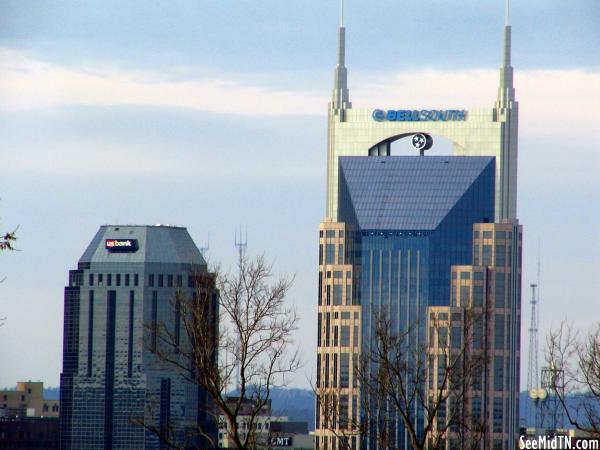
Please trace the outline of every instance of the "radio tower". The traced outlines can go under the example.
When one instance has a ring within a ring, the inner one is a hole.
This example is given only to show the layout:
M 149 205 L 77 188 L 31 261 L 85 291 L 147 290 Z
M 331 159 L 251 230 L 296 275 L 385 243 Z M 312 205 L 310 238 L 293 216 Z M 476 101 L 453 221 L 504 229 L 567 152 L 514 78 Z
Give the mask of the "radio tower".
M 245 252 L 247 248 L 247 236 L 248 238 L 247 224 L 245 228 L 245 233 L 243 233 L 241 224 L 239 230 L 239 236 L 236 230 L 235 237 L 235 246 L 238 251 L 238 265 L 240 273 L 239 274 L 240 278 L 242 277 L 242 273 L 243 267 L 244 262 Z M 240 361 L 239 356 L 236 356 L 237 360 L 236 377 L 236 389 L 239 395 L 241 390 L 240 383 Z
M 531 315 L 529 331 L 529 348 L 528 363 L 527 386 L 529 396 L 534 404 L 534 410 L 530 410 L 529 419 L 535 419 L 535 427 L 539 426 L 538 422 L 539 418 L 538 410 L 539 402 L 544 401 L 546 396 L 542 389 L 540 389 L 538 359 L 538 351 L 539 343 L 538 339 L 539 309 L 538 305 L 539 299 L 540 265 L 539 246 L 539 240 L 538 242 L 537 284 L 531 284 L 532 293 L 531 302 Z

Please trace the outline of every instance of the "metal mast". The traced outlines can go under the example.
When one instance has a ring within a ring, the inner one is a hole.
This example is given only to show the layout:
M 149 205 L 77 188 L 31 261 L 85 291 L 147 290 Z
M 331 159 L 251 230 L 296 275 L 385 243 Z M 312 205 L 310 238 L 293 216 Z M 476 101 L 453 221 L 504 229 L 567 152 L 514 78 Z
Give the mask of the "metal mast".
M 535 389 L 536 393 L 539 388 L 538 365 L 538 330 L 537 301 L 536 290 L 538 286 L 537 284 L 531 284 L 532 291 L 532 295 L 530 303 L 531 305 L 531 317 L 529 331 L 529 346 L 528 369 L 527 388 L 530 395 Z

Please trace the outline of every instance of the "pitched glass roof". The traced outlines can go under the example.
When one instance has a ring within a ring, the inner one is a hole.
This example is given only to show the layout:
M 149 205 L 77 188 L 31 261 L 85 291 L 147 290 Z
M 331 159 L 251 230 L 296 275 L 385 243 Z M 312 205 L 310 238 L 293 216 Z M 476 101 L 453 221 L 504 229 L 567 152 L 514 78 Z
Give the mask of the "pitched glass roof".
M 489 175 L 493 184 L 494 157 L 438 156 L 401 156 L 371 157 L 340 157 L 340 183 L 346 183 L 340 190 L 340 203 L 350 201 L 360 229 L 387 230 L 434 230 L 475 181 L 485 172 Z M 342 204 L 339 209 L 344 209 Z

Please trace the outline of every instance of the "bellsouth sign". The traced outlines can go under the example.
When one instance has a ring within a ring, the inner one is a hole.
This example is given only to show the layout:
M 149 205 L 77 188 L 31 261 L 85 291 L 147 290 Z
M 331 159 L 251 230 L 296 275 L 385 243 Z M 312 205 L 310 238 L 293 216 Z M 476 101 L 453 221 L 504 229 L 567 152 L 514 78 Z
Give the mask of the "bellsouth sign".
M 387 121 L 465 121 L 467 117 L 467 110 L 385 110 L 375 109 L 372 114 L 372 118 L 376 121 L 380 122 Z
M 105 249 L 109 252 L 113 253 L 126 252 L 136 252 L 138 249 L 138 241 L 135 239 L 105 239 Z

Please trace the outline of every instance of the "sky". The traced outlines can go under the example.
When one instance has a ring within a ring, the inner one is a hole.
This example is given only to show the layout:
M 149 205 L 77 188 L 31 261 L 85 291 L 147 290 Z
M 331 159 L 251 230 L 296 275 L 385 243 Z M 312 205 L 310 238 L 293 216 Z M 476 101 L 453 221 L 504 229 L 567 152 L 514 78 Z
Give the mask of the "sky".
M 335 64 L 339 3 L 335 0 L 251 0 L 157 2 L 2 0 L 0 12 L 0 231 L 18 229 L 17 252 L 0 254 L 0 316 L 8 318 L 0 330 L 0 386 L 13 386 L 18 380 L 41 380 L 50 386 L 58 386 L 62 351 L 63 288 L 87 245 L 101 224 L 173 224 L 186 226 L 200 248 L 209 243 L 208 260 L 232 268 L 235 258 L 234 236 L 238 225 L 247 226 L 249 255 L 265 254 L 277 272 L 297 275 L 289 300 L 301 317 L 297 339 L 305 364 L 294 380 L 294 386 L 307 387 L 315 366 L 318 226 L 325 213 L 326 117 Z M 524 227 L 523 315 L 522 326 L 522 387 L 525 383 L 528 342 L 530 284 L 536 282 L 540 259 L 540 349 L 544 349 L 546 332 L 566 318 L 583 331 L 597 322 L 600 263 L 600 124 L 600 3 L 596 0 L 514 0 L 511 10 L 516 96 L 520 103 L 518 216 Z M 367 2 L 347 0 L 345 14 L 350 96 L 355 108 L 492 107 L 497 93 L 504 16 L 502 0 L 374 0 Z M 407 152 L 397 145 L 392 154 Z

